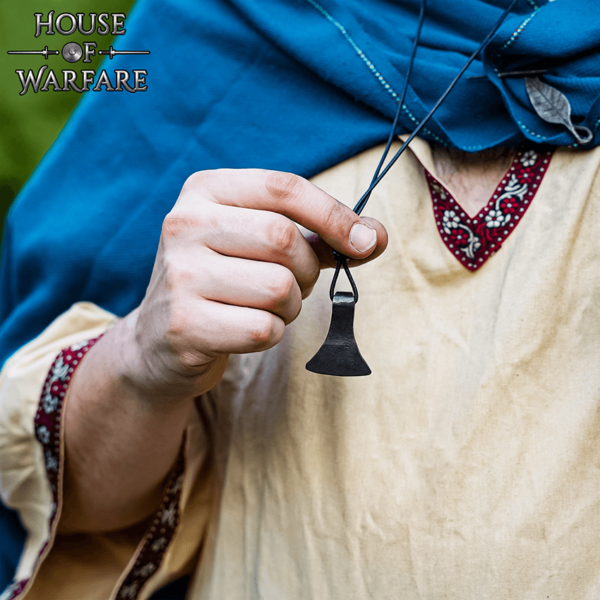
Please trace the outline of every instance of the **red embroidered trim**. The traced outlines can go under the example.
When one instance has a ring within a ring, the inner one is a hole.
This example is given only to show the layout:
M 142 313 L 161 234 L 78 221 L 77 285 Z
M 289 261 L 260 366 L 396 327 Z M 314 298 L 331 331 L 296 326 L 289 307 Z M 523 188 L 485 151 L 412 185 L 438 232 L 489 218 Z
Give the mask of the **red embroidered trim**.
M 49 522 L 49 536 L 39 553 L 36 563 L 40 560 L 49 543 L 50 535 L 56 516 L 60 486 L 63 476 L 60 460 L 60 429 L 63 401 L 73 374 L 83 357 L 102 336 L 75 344 L 61 351 L 51 366 L 44 384 L 34 423 L 36 439 L 42 444 L 46 471 L 53 497 L 52 507 Z M 148 532 L 143 546 L 134 565 L 129 572 L 116 597 L 122 599 L 135 600 L 142 588 L 159 566 L 174 535 L 180 519 L 180 499 L 185 467 L 184 451 L 185 436 L 177 460 L 169 476 L 162 504 L 159 509 Z M 13 581 L 1 596 L 1 600 L 16 600 L 25 589 L 30 580 Z
M 58 501 L 59 484 L 63 476 L 60 463 L 60 427 L 64 397 L 73 374 L 84 356 L 89 350 L 102 336 L 96 338 L 83 341 L 73 345 L 61 351 L 51 366 L 45 381 L 34 422 L 35 436 L 42 446 L 47 477 L 49 481 L 52 494 L 52 503 L 49 524 L 49 536 L 39 552 L 36 564 L 40 559 L 49 544 L 50 535 L 56 516 Z M 15 600 L 24 590 L 30 580 L 14 581 L 5 592 L 1 599 Z
M 552 151 L 546 150 L 520 149 L 507 172 L 485 207 L 472 219 L 465 212 L 446 188 L 441 184 L 425 169 L 425 174 L 433 201 L 433 208 L 435 220 L 442 239 L 450 251 L 467 269 L 474 271 L 481 267 L 494 253 L 498 251 L 528 209 L 537 191 L 550 162 Z
M 18 597 L 23 591 L 25 587 L 29 580 L 14 581 L 5 589 L 3 593 L 0 597 L 0 600 L 12 600 Z
M 121 599 L 135 600 L 144 586 L 158 568 L 175 533 L 180 520 L 180 500 L 183 483 L 185 467 L 185 435 L 177 461 L 171 472 L 162 503 L 151 525 L 142 548 L 134 565 L 129 572 L 120 588 L 116 598 Z

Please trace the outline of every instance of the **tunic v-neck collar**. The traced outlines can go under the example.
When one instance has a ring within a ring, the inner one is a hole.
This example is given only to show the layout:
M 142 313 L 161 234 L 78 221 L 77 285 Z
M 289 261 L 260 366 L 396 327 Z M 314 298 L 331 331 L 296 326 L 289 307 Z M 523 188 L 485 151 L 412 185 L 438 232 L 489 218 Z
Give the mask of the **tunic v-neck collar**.
M 430 147 L 425 141 L 415 144 L 411 143 L 411 149 L 423 167 L 432 200 L 435 222 L 441 237 L 448 250 L 470 271 L 478 270 L 502 245 L 520 221 L 531 204 L 546 172 L 552 156 L 552 149 L 547 147 L 520 146 L 511 164 L 486 204 L 472 219 L 460 205 L 448 188 L 433 175 L 434 167 Z

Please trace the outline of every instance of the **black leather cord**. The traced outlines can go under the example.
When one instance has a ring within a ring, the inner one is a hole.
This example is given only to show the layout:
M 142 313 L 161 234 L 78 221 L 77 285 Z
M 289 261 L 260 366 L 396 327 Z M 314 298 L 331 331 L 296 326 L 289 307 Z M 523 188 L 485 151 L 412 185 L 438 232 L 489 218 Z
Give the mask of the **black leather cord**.
M 373 190 L 379 183 L 398 159 L 414 138 L 423 128 L 452 90 L 458 82 L 464 73 L 497 31 L 515 5 L 518 0 L 513 0 L 496 23 L 493 28 L 480 45 L 474 52 L 460 71 L 427 115 L 413 131 L 409 137 L 390 161 L 382 173 L 377 176 L 372 182 L 368 189 L 363 195 L 354 208 L 354 212 L 360 214 L 366 205 L 369 198 Z
M 331 325 L 327 338 L 315 356 L 307 363 L 306 368 L 315 373 L 340 376 L 354 376 L 369 375 L 371 371 L 358 349 L 353 331 L 354 307 L 358 300 L 358 290 L 347 264 L 347 257 L 334 250 L 336 267 L 330 289 L 330 296 L 333 304 Z M 365 207 L 374 189 L 389 171 L 413 139 L 423 128 L 452 90 L 473 61 L 494 35 L 515 5 L 518 0 L 513 0 L 496 23 L 488 35 L 471 56 L 427 115 L 415 129 L 381 172 L 394 138 L 407 91 L 423 24 L 426 0 L 421 0 L 421 7 L 418 28 L 402 92 L 387 143 L 369 187 L 354 208 L 354 212 L 359 215 Z M 352 287 L 352 296 L 347 292 L 334 292 L 342 266 Z
M 390 133 L 388 137 L 387 143 L 371 182 L 372 185 L 377 178 L 386 159 L 395 136 L 398 123 L 402 110 L 407 92 L 408 86 L 412 71 L 424 21 L 426 0 L 421 0 L 420 11 L 417 33 L 413 45 L 411 56 L 398 106 Z M 361 201 L 364 197 L 364 204 L 366 204 L 370 196 L 371 192 L 366 192 Z
M 373 176 L 370 188 L 360 200 L 366 205 L 379 174 L 388 155 L 393 141 L 394 140 L 397 127 L 404 103 L 408 87 L 408 83 L 411 75 L 419 42 L 424 20 L 426 0 L 421 0 L 419 20 L 418 27 L 402 91 L 393 123 L 387 142 L 386 146 Z M 353 278 L 347 265 L 347 257 L 334 250 L 334 256 L 337 262 L 335 271 L 330 290 L 330 296 L 333 301 L 336 284 L 342 265 L 354 292 L 355 304 L 358 300 L 358 291 Z M 356 206 L 354 210 L 359 215 L 361 210 L 357 212 Z
M 340 267 L 343 266 L 345 272 L 351 285 L 354 297 L 354 303 L 356 304 L 358 301 L 358 290 L 348 267 L 346 257 L 341 257 L 343 258 L 338 259 L 335 272 L 332 281 L 330 288 L 330 297 L 333 302 L 335 291 L 335 287 L 340 271 Z

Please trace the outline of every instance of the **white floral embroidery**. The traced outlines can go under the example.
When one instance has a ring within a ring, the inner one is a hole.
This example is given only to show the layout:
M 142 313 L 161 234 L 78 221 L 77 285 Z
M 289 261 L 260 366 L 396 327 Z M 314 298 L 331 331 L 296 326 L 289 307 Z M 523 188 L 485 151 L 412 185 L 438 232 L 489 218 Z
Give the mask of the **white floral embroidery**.
M 153 542 L 151 546 L 151 550 L 155 552 L 159 552 L 167 546 L 167 539 L 163 537 L 162 537 Z
M 469 259 L 475 259 L 475 252 L 481 247 L 481 243 L 478 237 L 474 236 L 468 240 L 468 246 L 460 249 L 466 254 Z
M 502 226 L 506 224 L 510 221 L 511 215 L 509 214 L 504 214 L 499 210 L 490 210 L 488 214 L 485 216 L 486 226 L 489 228 L 496 228 Z
M 131 599 L 135 599 L 137 595 L 138 589 L 138 582 L 131 583 L 133 584 L 123 586 L 118 597 L 126 599 L 128 598 Z
M 474 253 L 482 246 L 480 239 L 474 234 L 472 230 L 461 222 L 459 217 L 454 210 L 445 210 L 442 218 L 443 222 L 443 228 L 446 234 L 451 234 L 453 229 L 460 229 L 465 231 L 468 235 L 467 246 L 460 248 L 464 252 L 465 252 L 468 258 L 474 259 Z
M 447 193 L 445 189 L 436 181 L 431 180 L 431 186 L 440 197 L 443 201 L 447 199 Z
M 50 440 L 50 433 L 46 426 L 42 425 L 37 428 L 37 436 L 39 440 L 42 444 L 48 444 Z
M 479 238 L 467 227 L 461 223 L 460 228 L 467 232 L 469 236 L 466 247 L 460 248 L 466 254 L 469 259 L 474 259 L 474 253 L 481 247 L 481 243 Z
M 58 398 L 54 396 L 49 392 L 47 392 L 42 399 L 42 405 L 46 413 L 49 414 L 55 411 L 58 405 Z
M 504 189 L 504 191 L 497 199 L 495 204 L 495 208 L 498 209 L 500 201 L 506 198 L 517 197 L 522 201 L 524 197 L 528 190 L 528 184 L 526 183 L 521 184 L 516 176 L 512 174 L 509 182 Z
M 145 578 L 152 574 L 156 569 L 156 566 L 152 563 L 148 563 L 137 569 L 133 572 L 133 576 L 137 576 Z
M 458 227 L 460 223 L 460 219 L 453 210 L 445 210 L 443 216 L 443 226 L 444 230 L 447 234 L 451 234 L 451 229 L 454 229 Z
M 63 358 L 61 355 L 52 368 L 51 383 L 53 383 L 58 380 L 63 381 L 68 373 L 69 367 L 68 365 L 64 364 Z
M 531 167 L 537 162 L 538 158 L 538 154 L 532 150 L 527 150 L 523 155 L 520 160 L 520 161 L 524 167 Z
M 89 339 L 88 339 L 75 344 L 70 347 L 71 352 L 76 352 L 84 347 L 89 344 Z
M 56 457 L 50 451 L 46 451 L 45 454 L 45 459 L 46 469 L 49 471 L 57 471 L 58 469 L 58 461 Z
M 177 511 L 176 503 L 172 502 L 169 506 L 164 509 L 160 518 L 162 523 L 167 523 L 171 527 L 175 527 L 175 523 Z
M 520 152 L 483 211 L 472 220 L 466 217 L 463 211 L 456 205 L 451 193 L 447 191 L 426 172 L 426 176 L 434 203 L 433 207 L 437 225 L 443 240 L 454 255 L 470 269 L 479 267 L 500 247 L 501 241 L 510 234 L 509 228 L 514 228 L 531 201 L 538 187 L 548 161 L 544 156 L 532 148 Z M 441 199 L 446 197 L 447 201 L 442 202 Z M 479 238 L 474 232 L 480 232 Z
M 184 477 L 183 474 L 180 474 L 170 487 L 167 489 L 166 493 L 169 494 L 176 494 L 180 492 L 182 490 Z

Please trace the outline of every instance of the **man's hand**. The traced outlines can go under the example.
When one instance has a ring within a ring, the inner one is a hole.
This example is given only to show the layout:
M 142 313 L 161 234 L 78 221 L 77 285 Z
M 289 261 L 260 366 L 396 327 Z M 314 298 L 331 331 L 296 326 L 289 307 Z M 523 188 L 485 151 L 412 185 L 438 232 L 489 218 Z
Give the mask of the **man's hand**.
M 176 458 L 193 405 L 193 398 L 213 388 L 221 378 L 229 354 L 262 351 L 280 342 L 286 325 L 299 316 L 302 300 L 310 294 L 322 267 L 335 265 L 332 248 L 351 258 L 350 265 L 363 263 L 382 253 L 388 241 L 384 226 L 372 219 L 362 218 L 306 180 L 290 174 L 257 170 L 221 170 L 197 173 L 188 179 L 173 210 L 165 219 L 151 281 L 142 304 L 101 338 L 86 356 L 72 379 L 66 405 L 66 439 L 67 465 L 63 512 L 59 525 L 61 532 L 118 530 L 133 525 L 155 512 L 162 495 L 162 484 Z M 316 233 L 305 238 L 295 223 Z
M 175 206 L 165 219 L 154 269 L 146 296 L 135 315 L 135 344 L 131 345 L 132 368 L 128 377 L 150 398 L 173 401 L 198 395 L 212 388 L 222 376 L 229 354 L 262 351 L 281 341 L 285 326 L 298 317 L 303 299 L 309 295 L 317 280 L 321 267 L 334 265 L 332 248 L 355 260 L 349 264 L 359 264 L 380 255 L 387 243 L 387 235 L 382 225 L 373 219 L 362 219 L 345 206 L 309 182 L 292 174 L 259 170 L 219 170 L 196 173 L 188 179 Z M 318 234 L 305 239 L 295 222 Z

